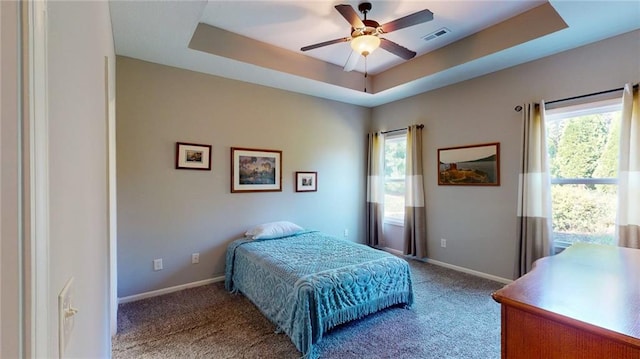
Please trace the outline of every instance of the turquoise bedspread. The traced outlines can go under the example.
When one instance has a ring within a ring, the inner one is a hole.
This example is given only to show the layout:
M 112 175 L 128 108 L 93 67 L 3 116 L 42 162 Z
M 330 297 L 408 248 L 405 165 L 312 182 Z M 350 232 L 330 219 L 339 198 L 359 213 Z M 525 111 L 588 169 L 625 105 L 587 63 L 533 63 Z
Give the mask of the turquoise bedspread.
M 225 286 L 228 291 L 244 293 L 281 331 L 286 333 L 305 357 L 316 357 L 312 345 L 318 342 L 326 331 L 340 324 L 357 319 L 393 305 L 412 305 L 413 295 L 410 268 L 406 261 L 385 252 L 352 242 L 339 239 L 314 230 L 279 239 L 259 240 L 239 239 L 229 245 L 226 258 Z

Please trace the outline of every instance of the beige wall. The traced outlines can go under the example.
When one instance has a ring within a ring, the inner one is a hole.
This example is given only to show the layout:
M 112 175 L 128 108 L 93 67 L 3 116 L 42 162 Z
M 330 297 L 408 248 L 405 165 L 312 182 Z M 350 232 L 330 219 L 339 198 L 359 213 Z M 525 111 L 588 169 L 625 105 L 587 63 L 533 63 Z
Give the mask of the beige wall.
M 368 110 L 363 108 L 120 57 L 117 64 L 118 234 L 119 298 L 223 275 L 225 246 L 253 224 L 274 220 L 289 219 L 305 227 L 319 229 L 339 236 L 348 228 L 352 240 L 363 241 L 365 133 L 371 129 L 393 129 L 416 123 L 425 124 L 424 166 L 426 182 L 429 258 L 502 278 L 512 279 L 516 245 L 516 203 L 520 144 L 521 114 L 514 111 L 515 106 L 527 101 L 550 100 L 605 90 L 640 80 L 638 61 L 640 31 L 636 31 L 580 48 Z M 455 187 L 437 186 L 437 148 L 499 141 L 501 145 L 501 185 L 497 187 Z M 229 148 L 234 146 L 283 150 L 283 193 L 229 194 Z M 174 170 L 175 141 L 213 144 L 213 171 Z M 298 170 L 319 170 L 319 192 L 296 194 L 293 187 L 293 173 Z M 165 270 L 157 272 L 151 270 L 154 258 L 163 258 Z M 190 255 L 195 252 L 201 253 L 201 264 L 190 265 Z M 399 240 L 389 237 L 385 245 L 402 250 Z M 447 238 L 447 248 L 440 248 L 440 238 Z
M 415 123 L 425 124 L 424 151 L 425 186 L 427 203 L 428 241 L 429 258 L 435 260 L 504 278 L 512 278 L 517 248 L 516 210 L 520 146 L 521 114 L 514 111 L 514 107 L 525 102 L 544 100 L 548 101 L 621 87 L 627 82 L 637 83 L 640 79 L 640 30 L 623 35 L 423 94 L 375 108 L 372 113 L 373 129 L 392 129 Z M 437 185 L 437 148 L 475 144 L 500 141 L 501 147 L 501 185 L 497 187 L 458 187 Z M 447 238 L 447 248 L 440 248 L 440 238 Z
M 50 289 L 48 293 L 37 293 L 46 297 L 47 308 L 37 308 L 40 317 L 48 314 L 49 326 L 43 331 L 48 337 L 37 344 L 50 357 L 58 357 L 57 296 L 68 278 L 75 277 L 75 293 L 72 303 L 79 311 L 66 353 L 67 357 L 108 357 L 110 353 L 108 325 L 107 267 L 106 216 L 105 96 L 104 55 L 115 59 L 107 3 L 74 4 L 66 2 L 48 2 L 48 63 L 48 107 L 49 133 L 44 133 L 46 139 L 35 144 L 48 146 L 49 177 L 45 179 L 50 201 L 48 206 L 42 201 L 36 209 L 39 214 L 49 214 L 49 239 L 39 238 L 41 248 L 48 248 L 49 267 L 38 275 L 44 277 Z M 2 174 L 0 181 L 2 192 L 2 245 L 0 262 L 2 266 L 1 313 L 0 357 L 18 358 L 18 322 L 23 316 L 28 319 L 28 307 L 20 314 L 18 282 L 19 275 L 18 196 L 19 162 L 18 143 L 20 118 L 18 112 L 17 22 L 18 2 L 1 2 L 2 16 L 2 95 L 1 99 L 2 119 Z M 28 271 L 24 274 L 25 280 L 34 274 Z M 77 30 L 91 28 L 91 33 Z
M 117 114 L 118 296 L 124 297 L 223 275 L 225 246 L 253 225 L 269 221 L 290 220 L 306 228 L 316 229 L 342 237 L 345 229 L 349 231 L 349 239 L 364 242 L 364 222 L 365 147 L 370 115 L 369 109 L 122 57 L 117 58 Z M 230 147 L 241 147 L 282 150 L 282 192 L 252 193 L 230 193 Z M 212 145 L 212 171 L 175 170 L 175 145 L 178 141 Z M 318 192 L 295 193 L 294 171 L 318 171 Z M 152 262 L 156 258 L 163 258 L 164 270 L 154 272 Z M 200 264 L 191 265 L 191 255 L 200 252 Z
M 18 148 L 18 125 L 19 121 L 18 86 L 18 3 L 2 1 L 0 5 L 0 116 L 0 153 L 2 166 L 0 168 L 0 265 L 0 328 L 0 358 L 17 358 L 19 354 L 19 282 L 19 271 L 18 208 L 18 163 L 19 159 Z
M 74 328 L 68 343 L 65 358 L 106 358 L 110 356 L 108 251 L 107 136 L 107 101 L 105 73 L 105 55 L 116 65 L 108 3 L 103 1 L 95 2 L 49 1 L 48 6 L 48 57 L 49 181 L 50 267 L 48 272 L 50 289 L 49 300 L 51 357 L 57 357 L 57 295 L 70 277 L 74 278 L 74 296 L 72 302 L 79 311 L 75 318 Z

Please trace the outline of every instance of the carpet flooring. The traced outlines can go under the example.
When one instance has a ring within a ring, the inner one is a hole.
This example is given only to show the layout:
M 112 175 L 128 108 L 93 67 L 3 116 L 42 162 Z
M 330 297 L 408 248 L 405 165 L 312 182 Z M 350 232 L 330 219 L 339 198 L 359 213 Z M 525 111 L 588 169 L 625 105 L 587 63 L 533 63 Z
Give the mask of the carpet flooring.
M 358 358 L 392 358 L 396 359 L 429 358 L 500 358 L 500 307 L 489 295 L 503 284 L 422 262 L 410 260 L 415 294 L 415 304 L 409 309 L 394 307 L 333 329 L 325 335 L 317 346 L 320 358 L 333 359 Z M 217 358 L 224 359 L 249 358 L 301 358 L 300 354 L 286 335 L 274 333 L 276 329 L 244 295 L 227 293 L 221 282 L 120 305 L 118 316 L 118 333 L 113 339 L 112 354 L 113 359 L 136 358 Z

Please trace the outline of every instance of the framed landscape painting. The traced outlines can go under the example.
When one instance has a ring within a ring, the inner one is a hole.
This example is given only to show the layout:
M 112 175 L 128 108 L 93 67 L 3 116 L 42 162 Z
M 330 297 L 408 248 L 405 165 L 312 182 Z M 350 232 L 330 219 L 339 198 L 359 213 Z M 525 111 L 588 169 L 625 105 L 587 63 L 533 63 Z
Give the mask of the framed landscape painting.
M 211 170 L 211 145 L 177 142 L 176 145 L 176 163 L 175 168 L 178 169 Z
M 282 174 L 281 170 L 282 166 L 282 151 L 272 150 L 241 148 L 231 147 L 231 193 L 244 192 L 253 192 L 282 191 Z
M 500 163 L 499 159 L 500 149 L 499 143 L 482 144 L 438 149 L 438 185 L 496 186 L 500 186 Z

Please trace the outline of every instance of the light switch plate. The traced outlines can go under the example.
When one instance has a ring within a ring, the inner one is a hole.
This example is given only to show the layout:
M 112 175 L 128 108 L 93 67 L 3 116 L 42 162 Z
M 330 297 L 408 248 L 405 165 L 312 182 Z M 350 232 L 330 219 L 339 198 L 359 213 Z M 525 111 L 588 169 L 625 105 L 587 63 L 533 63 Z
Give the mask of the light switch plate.
M 75 289 L 73 285 L 73 276 L 66 283 L 58 296 L 58 320 L 59 358 L 63 358 L 70 336 L 74 326 L 74 318 L 77 311 L 72 305 L 74 293 Z

